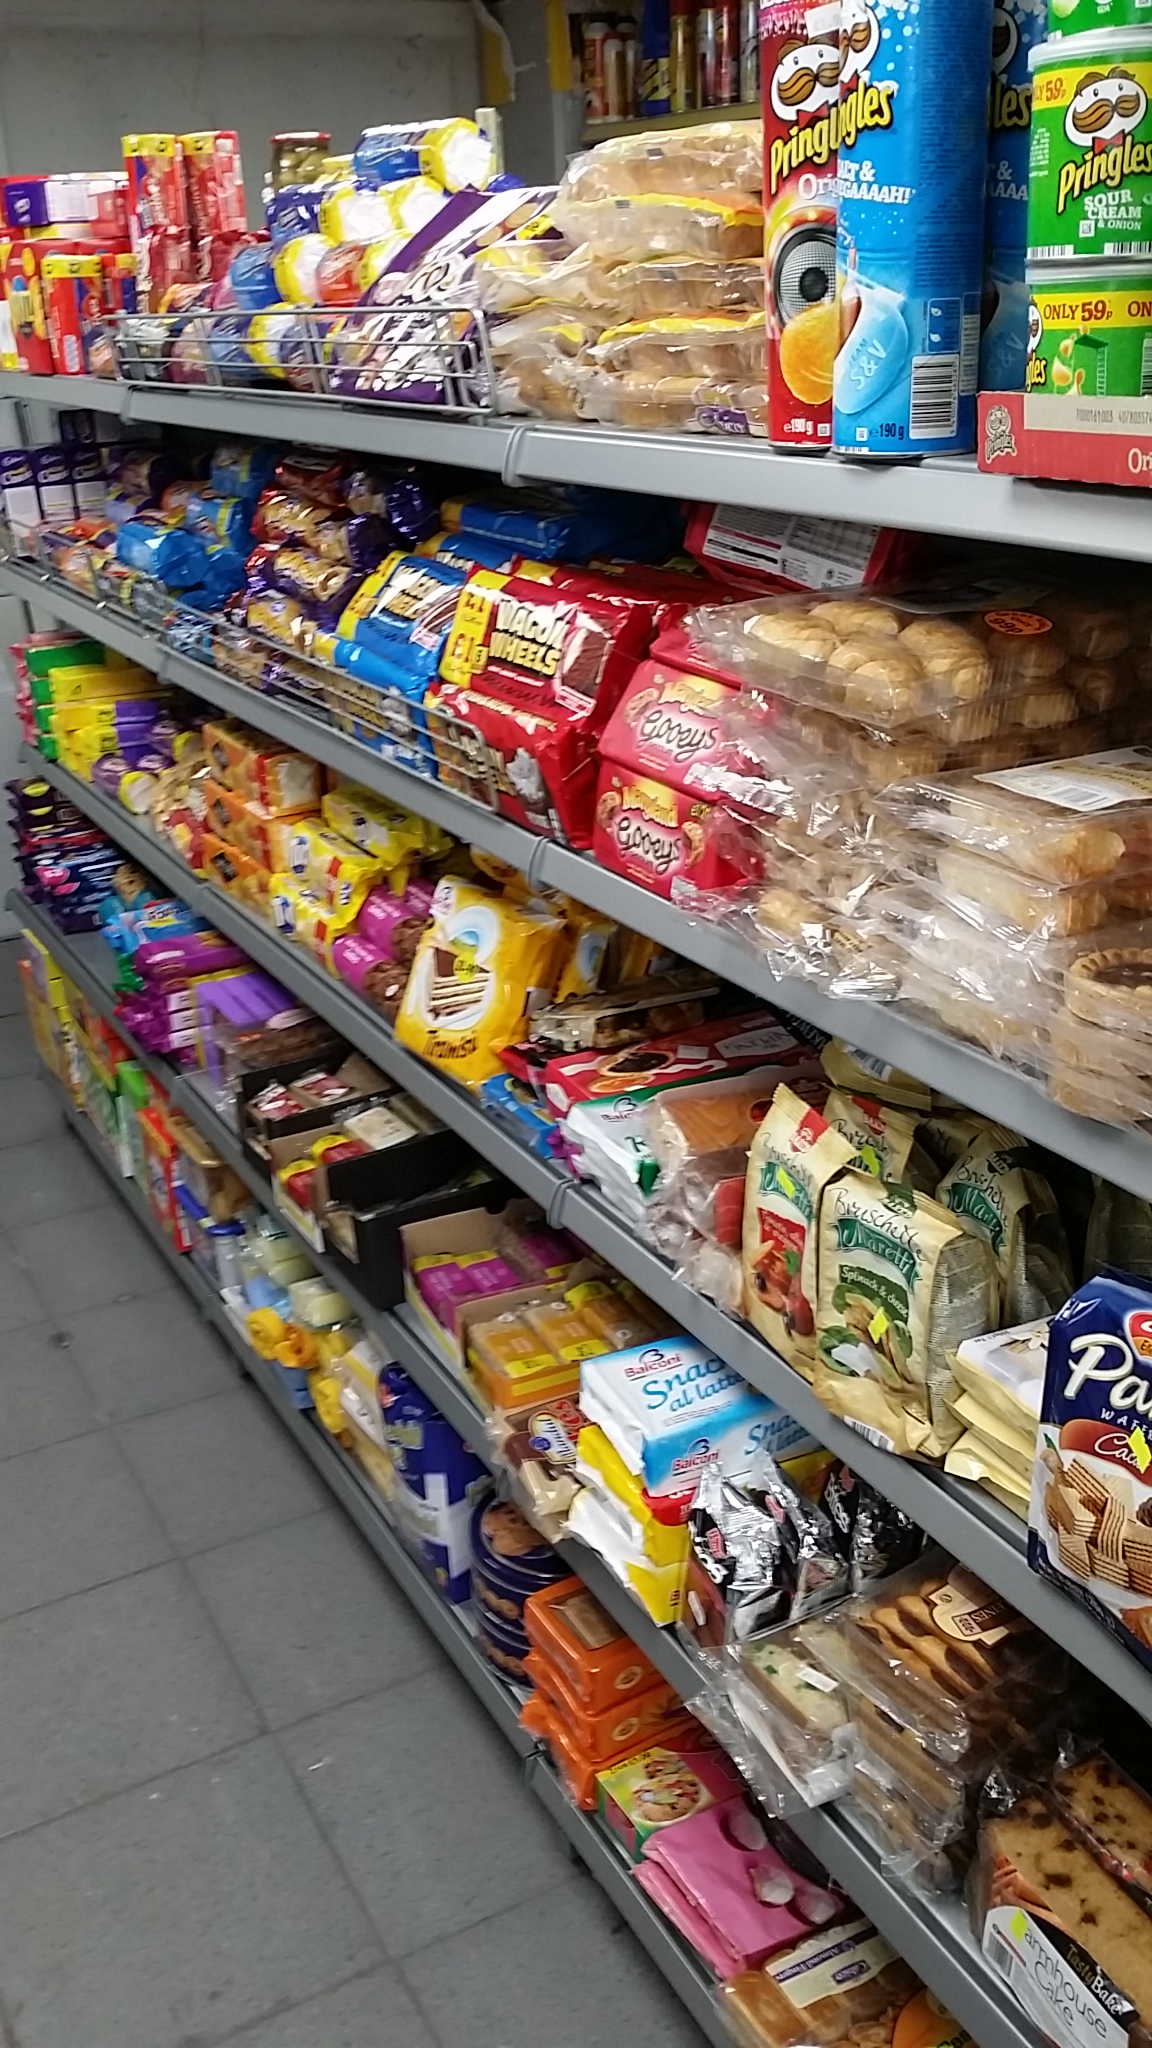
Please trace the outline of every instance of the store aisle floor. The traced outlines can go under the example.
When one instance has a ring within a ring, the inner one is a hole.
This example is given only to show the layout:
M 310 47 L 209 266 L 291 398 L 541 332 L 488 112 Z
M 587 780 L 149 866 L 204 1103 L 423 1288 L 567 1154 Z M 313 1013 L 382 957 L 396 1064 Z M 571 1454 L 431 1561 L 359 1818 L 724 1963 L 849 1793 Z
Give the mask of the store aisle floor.
M 178 1287 L 112 1189 L 65 1128 L 37 1069 L 20 1000 L 14 943 L 0 949 L 0 2031 L 4 2048 L 473 2048 L 701 2048 L 702 2037 L 519 1779 L 517 1762 L 447 1659 Z

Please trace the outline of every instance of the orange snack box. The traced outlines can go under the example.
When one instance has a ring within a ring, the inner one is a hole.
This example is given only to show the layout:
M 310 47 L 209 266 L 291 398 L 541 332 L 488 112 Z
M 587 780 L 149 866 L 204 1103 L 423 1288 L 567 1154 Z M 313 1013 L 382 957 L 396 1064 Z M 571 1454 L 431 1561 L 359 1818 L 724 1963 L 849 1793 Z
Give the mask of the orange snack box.
M 599 1764 L 611 1762 L 653 1743 L 679 1739 L 669 1731 L 683 1732 L 684 1708 L 679 1695 L 666 1680 L 640 1692 L 634 1692 L 598 1713 L 588 1713 L 573 1696 L 557 1666 L 543 1653 L 532 1649 L 525 1660 L 525 1670 L 535 1687 L 544 1693 L 584 1756 Z
M 280 748 L 263 736 L 232 721 L 208 721 L 202 728 L 203 741 L 218 779 L 235 792 L 264 806 L 269 815 L 278 817 L 319 810 L 325 772 L 319 763 L 291 749 Z
M 660 1675 L 652 1663 L 609 1615 L 577 1576 L 531 1594 L 524 1605 L 523 1624 L 533 1649 L 543 1653 L 560 1672 L 571 1693 L 589 1714 L 610 1710 L 624 1698 L 660 1683 Z
M 209 830 L 246 854 L 269 873 L 292 871 L 292 839 L 295 826 L 302 817 L 318 817 L 315 807 L 288 815 L 273 816 L 262 804 L 239 793 L 213 777 L 207 777 L 203 784 Z
M 249 855 L 206 830 L 203 836 L 201 862 L 203 874 L 218 886 L 237 897 L 260 914 L 267 916 L 271 874 Z

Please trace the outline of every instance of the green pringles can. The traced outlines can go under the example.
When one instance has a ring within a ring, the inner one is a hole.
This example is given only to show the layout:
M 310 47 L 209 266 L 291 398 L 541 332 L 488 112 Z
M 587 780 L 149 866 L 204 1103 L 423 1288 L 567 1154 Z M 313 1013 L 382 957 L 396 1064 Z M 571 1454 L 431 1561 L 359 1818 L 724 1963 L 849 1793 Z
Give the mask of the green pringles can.
M 1079 36 L 1050 39 L 1030 52 L 1033 94 L 1029 161 L 1028 262 L 1152 256 L 1152 28 L 1145 30 L 1109 29 Z
M 1048 0 L 1048 32 L 1051 37 L 1079 35 L 1102 29 L 1122 28 L 1127 29 L 1152 26 L 1152 0 Z
M 1090 263 L 1063 270 L 1056 267 L 1031 277 L 1026 392 L 1093 398 L 1135 398 L 1152 396 L 1152 264 L 1120 268 L 1108 263 Z

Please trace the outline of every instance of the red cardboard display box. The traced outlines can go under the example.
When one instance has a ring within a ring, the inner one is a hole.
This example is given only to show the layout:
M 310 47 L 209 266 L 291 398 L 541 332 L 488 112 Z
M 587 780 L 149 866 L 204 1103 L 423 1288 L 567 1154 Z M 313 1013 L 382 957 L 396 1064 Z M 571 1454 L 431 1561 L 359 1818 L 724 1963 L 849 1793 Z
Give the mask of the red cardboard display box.
M 980 471 L 1073 482 L 1149 488 L 1152 484 L 1152 398 L 1095 398 L 1088 395 L 1009 392 L 987 392 L 979 394 L 977 456 Z

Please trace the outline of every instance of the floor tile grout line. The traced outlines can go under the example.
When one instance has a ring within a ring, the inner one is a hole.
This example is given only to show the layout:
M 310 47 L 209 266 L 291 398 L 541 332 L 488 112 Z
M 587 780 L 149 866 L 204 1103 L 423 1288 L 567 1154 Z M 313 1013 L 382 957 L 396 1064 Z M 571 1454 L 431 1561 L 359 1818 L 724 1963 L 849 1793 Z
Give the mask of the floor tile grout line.
M 259 2015 L 223 2035 L 197 2034 L 193 2048 L 232 2048 L 233 2043 L 242 2048 L 246 2037 L 250 2039 L 257 2030 L 267 2025 L 270 2020 L 286 2017 L 359 1982 L 366 1980 L 384 1968 L 395 1971 L 395 1967 L 387 1956 L 380 1959 L 301 1998 L 286 2002 L 282 2000 L 276 2002 Z M 440 2043 L 440 2036 L 429 2028 L 433 2042 Z
M 154 1559 L 127 1572 L 115 1573 L 86 1585 L 75 1587 L 64 1593 L 0 1614 L 0 1630 L 9 1623 L 51 1610 L 69 1600 L 141 1577 L 147 1573 L 183 1561 L 174 1550 L 168 1556 Z
M 0 1850 L 39 1831 L 59 1826 L 79 1816 L 100 1810 L 118 1799 L 127 1797 L 185 1773 L 227 1759 L 270 1739 L 268 1732 L 261 1731 L 238 1742 L 227 1743 L 183 1763 L 174 1765 L 70 1806 L 62 1811 L 0 1834 Z M 312 1808 L 304 1801 L 310 1816 Z

